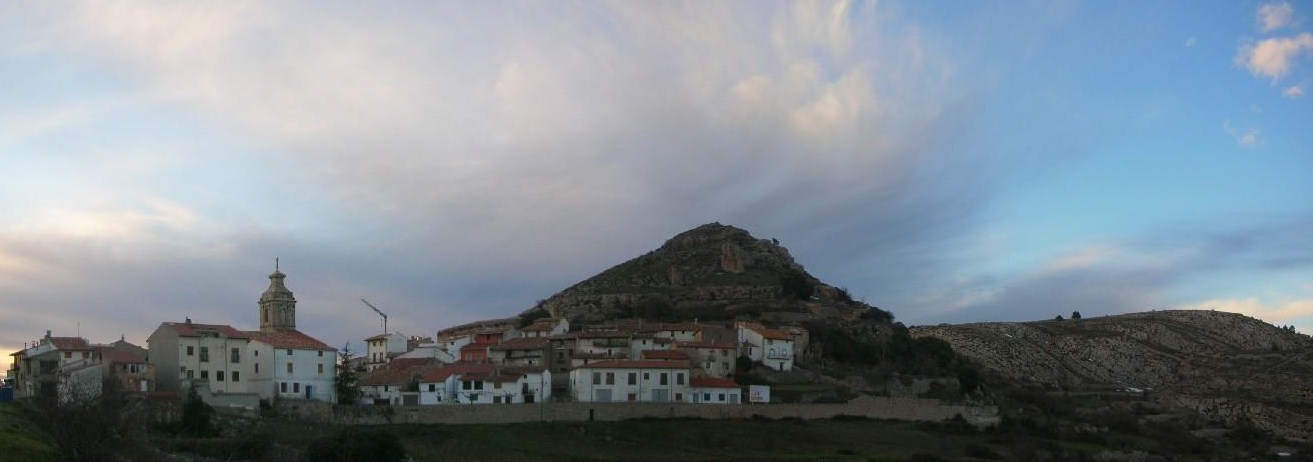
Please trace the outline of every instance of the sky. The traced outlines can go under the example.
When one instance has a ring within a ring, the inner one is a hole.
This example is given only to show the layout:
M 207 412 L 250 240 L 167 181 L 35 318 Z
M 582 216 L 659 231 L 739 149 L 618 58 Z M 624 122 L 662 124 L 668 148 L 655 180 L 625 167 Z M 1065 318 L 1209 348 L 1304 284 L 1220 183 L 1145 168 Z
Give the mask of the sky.
M 185 320 L 258 329 L 257 301 L 277 258 L 297 299 L 299 328 L 338 348 L 381 332 L 380 318 L 361 302 L 362 297 L 389 314 L 389 329 L 416 336 L 477 319 L 511 316 L 577 281 L 658 247 L 670 236 L 702 224 L 720 221 L 781 242 L 809 272 L 912 325 L 943 322 L 1018 321 L 1180 308 L 1228 310 L 1313 333 L 1313 94 L 1313 2 L 1301 1 L 720 2 L 263 2 L 0 2 L 0 350 L 15 351 L 46 332 L 109 343 L 122 337 L 141 345 L 160 322 Z

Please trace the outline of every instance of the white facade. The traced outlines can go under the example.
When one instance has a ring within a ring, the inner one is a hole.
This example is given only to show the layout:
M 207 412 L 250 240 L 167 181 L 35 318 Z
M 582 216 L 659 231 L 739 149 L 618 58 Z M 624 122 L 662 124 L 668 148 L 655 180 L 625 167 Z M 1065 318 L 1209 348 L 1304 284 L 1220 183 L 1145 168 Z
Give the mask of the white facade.
M 406 336 L 396 332 L 388 334 L 380 334 L 366 339 L 367 347 L 366 358 L 367 370 L 374 370 L 386 364 L 390 361 L 391 355 L 394 356 L 406 353 L 407 349 L 407 340 Z
M 570 374 L 570 381 L 572 393 L 578 402 L 691 402 L 689 383 L 690 373 L 687 362 L 681 361 L 602 361 L 575 368 Z
M 691 391 L 692 402 L 702 404 L 742 404 L 742 388 L 733 382 L 724 379 L 704 378 L 694 378 L 692 382 Z
M 459 347 L 454 350 L 450 350 L 438 343 L 431 344 L 423 344 L 414 349 L 396 357 L 396 359 L 425 358 L 437 359 L 440 363 L 449 364 L 457 362 L 459 358 Z
M 162 323 L 148 339 L 149 357 L 155 368 L 157 389 L 163 391 L 181 391 L 180 385 L 183 380 L 202 379 L 208 381 L 211 393 L 247 393 L 252 391 L 248 384 L 253 375 L 253 363 L 248 352 L 250 340 L 248 335 L 229 326 L 191 323 L 189 319 L 186 323 Z
M 249 350 L 254 364 L 250 388 L 259 395 L 261 399 L 305 399 L 332 402 L 336 401 L 334 382 L 336 374 L 336 352 L 331 349 L 293 348 L 280 348 L 257 339 L 252 341 Z
M 741 347 L 740 355 L 747 356 L 754 361 L 759 362 L 768 367 L 781 371 L 787 371 L 792 369 L 794 361 L 794 345 L 791 336 L 781 331 L 770 329 L 755 323 L 740 322 L 737 327 L 738 340 Z
M 456 404 L 521 404 L 551 401 L 551 372 L 546 369 L 537 370 L 465 368 L 456 365 L 451 371 L 437 370 L 421 379 L 419 386 L 421 405 Z

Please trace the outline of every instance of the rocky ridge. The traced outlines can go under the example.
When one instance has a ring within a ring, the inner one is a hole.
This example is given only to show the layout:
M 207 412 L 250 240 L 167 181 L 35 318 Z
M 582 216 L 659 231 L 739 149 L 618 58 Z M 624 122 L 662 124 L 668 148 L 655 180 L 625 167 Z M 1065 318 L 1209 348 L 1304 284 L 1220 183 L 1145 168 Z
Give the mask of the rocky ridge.
M 825 284 L 806 272 L 776 240 L 756 239 L 743 229 L 712 222 L 676 235 L 651 252 L 618 265 L 561 291 L 527 311 L 541 310 L 579 322 L 595 322 L 628 317 L 676 320 L 709 320 L 745 317 L 790 322 L 799 322 L 815 318 L 852 318 L 868 306 L 851 300 L 843 290 Z
M 1187 408 L 1224 423 L 1246 418 L 1261 427 L 1290 438 L 1307 439 L 1313 432 L 1313 394 L 1309 386 L 1313 379 L 1313 339 L 1240 314 L 1212 311 L 1192 310 L 1147 312 L 1089 319 L 1009 323 L 986 323 L 914 327 L 911 332 L 914 337 L 932 336 L 948 341 L 955 350 L 986 368 L 1015 380 L 1045 384 L 1054 389 L 1073 390 L 1096 388 L 1136 391 L 1143 390 L 1153 399 Z

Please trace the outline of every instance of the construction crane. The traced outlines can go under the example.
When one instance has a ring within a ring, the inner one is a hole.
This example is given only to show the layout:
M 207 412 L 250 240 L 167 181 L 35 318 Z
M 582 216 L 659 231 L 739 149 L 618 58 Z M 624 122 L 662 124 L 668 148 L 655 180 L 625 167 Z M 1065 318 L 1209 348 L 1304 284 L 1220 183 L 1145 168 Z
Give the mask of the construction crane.
M 383 321 L 383 333 L 387 335 L 387 323 L 388 315 L 383 312 L 379 309 L 366 300 L 362 298 L 361 301 L 370 308 L 382 317 Z

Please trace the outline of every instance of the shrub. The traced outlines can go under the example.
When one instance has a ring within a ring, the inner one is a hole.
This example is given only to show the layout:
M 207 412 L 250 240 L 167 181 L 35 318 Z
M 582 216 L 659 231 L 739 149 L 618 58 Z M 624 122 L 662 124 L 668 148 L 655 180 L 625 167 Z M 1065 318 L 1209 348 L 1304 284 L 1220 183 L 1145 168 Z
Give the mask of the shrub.
M 382 429 L 351 427 L 346 427 L 339 431 L 314 441 L 307 450 L 307 460 L 318 462 L 392 462 L 404 460 L 406 456 L 400 439 L 394 434 Z

